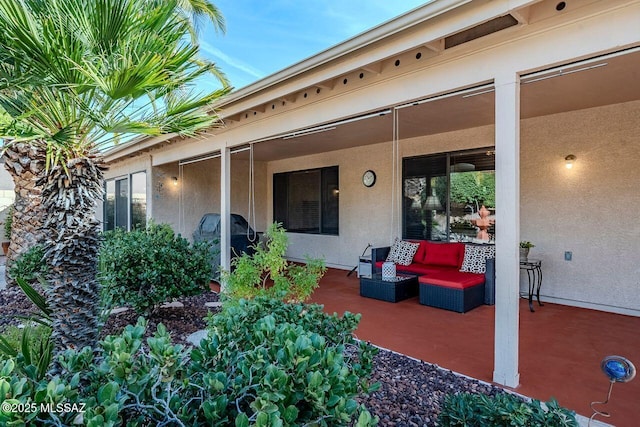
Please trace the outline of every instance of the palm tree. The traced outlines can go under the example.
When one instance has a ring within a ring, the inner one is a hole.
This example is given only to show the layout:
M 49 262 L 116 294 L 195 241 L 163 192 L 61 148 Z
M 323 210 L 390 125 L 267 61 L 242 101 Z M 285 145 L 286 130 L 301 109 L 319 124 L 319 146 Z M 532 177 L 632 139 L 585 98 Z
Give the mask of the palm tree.
M 17 158 L 42 165 L 42 170 L 36 170 L 37 186 L 42 190 L 43 232 L 46 257 L 49 268 L 47 297 L 53 312 L 53 334 L 56 351 L 95 345 L 97 340 L 99 284 L 96 279 L 99 222 L 95 219 L 95 208 L 103 193 L 103 167 L 101 150 L 133 134 L 157 135 L 170 133 L 193 135 L 220 122 L 217 115 L 206 110 L 206 106 L 230 90 L 225 77 L 215 65 L 198 57 L 198 47 L 193 42 L 193 16 L 217 17 L 212 23 L 221 30 L 223 22 L 216 8 L 206 0 L 0 0 L 0 106 L 11 118 L 0 130 L 0 137 L 4 138 L 3 154 L 18 189 L 25 175 L 15 167 Z M 205 75 L 214 75 L 222 88 L 207 94 L 193 92 L 194 84 Z M 18 227 L 23 219 L 17 214 Z
M 37 147 L 22 143 L 18 143 L 6 148 L 3 155 L 4 165 L 14 179 L 15 196 L 14 207 L 14 222 L 11 230 L 19 230 L 11 233 L 9 250 L 6 261 L 6 271 L 8 271 L 17 257 L 43 239 L 41 230 L 43 215 L 41 201 L 41 188 L 35 184 L 44 169 L 44 156 Z M 8 286 L 15 285 L 14 281 L 7 273 L 6 280 Z

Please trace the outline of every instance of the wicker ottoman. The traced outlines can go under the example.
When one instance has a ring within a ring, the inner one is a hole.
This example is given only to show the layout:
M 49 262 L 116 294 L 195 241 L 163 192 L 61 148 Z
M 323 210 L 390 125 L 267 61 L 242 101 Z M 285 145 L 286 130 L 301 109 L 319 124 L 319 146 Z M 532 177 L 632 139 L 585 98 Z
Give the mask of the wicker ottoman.
M 461 276 L 456 280 L 445 280 L 441 278 L 426 275 L 419 278 L 419 300 L 420 304 L 443 309 L 464 313 L 483 304 L 485 296 L 485 285 L 483 276 L 470 273 L 459 273 L 466 276 Z
M 360 296 L 377 299 L 389 302 L 396 302 L 413 297 L 418 295 L 418 280 L 417 276 L 411 275 L 398 275 L 395 281 L 382 280 L 381 274 L 376 274 L 371 277 L 360 277 Z

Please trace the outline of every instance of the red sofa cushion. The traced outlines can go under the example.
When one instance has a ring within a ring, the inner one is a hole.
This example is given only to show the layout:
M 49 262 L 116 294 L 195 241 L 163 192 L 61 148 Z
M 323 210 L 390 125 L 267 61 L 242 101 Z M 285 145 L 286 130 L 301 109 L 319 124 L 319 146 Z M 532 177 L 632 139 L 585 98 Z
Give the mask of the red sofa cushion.
M 426 252 L 423 262 L 424 264 L 451 267 L 455 267 L 459 269 L 462 263 L 464 255 L 464 244 L 455 242 L 453 243 L 439 243 L 425 242 Z
M 411 242 L 415 243 L 419 243 L 419 246 L 413 258 L 413 262 L 416 263 L 424 263 L 424 258 L 426 253 L 427 241 L 423 240 L 408 240 Z
M 413 263 L 408 266 L 397 266 L 397 271 L 401 273 L 408 273 L 418 275 L 428 275 L 437 273 L 447 268 L 441 267 L 436 267 L 423 264 L 419 263 Z
M 418 278 L 419 283 L 434 285 L 451 288 L 460 289 L 464 289 L 483 284 L 485 280 L 485 278 L 483 274 L 470 273 L 453 270 L 440 270 L 440 271 L 429 275 L 425 275 Z

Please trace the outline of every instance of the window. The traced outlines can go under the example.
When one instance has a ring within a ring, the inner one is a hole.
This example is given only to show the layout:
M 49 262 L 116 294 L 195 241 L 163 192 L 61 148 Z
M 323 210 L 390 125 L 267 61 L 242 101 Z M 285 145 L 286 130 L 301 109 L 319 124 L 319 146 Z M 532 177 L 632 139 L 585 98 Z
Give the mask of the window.
M 146 226 L 146 172 L 138 172 L 128 176 L 106 181 L 105 186 L 104 215 L 104 230 L 112 230 L 116 228 L 122 228 L 128 230 L 135 228 Z
M 285 229 L 290 232 L 333 235 L 338 235 L 339 187 L 338 166 L 324 168 L 273 174 L 274 211 L 274 221 L 282 223 Z
M 473 241 L 478 239 L 478 230 L 473 221 L 479 217 L 478 212 L 483 205 L 491 212 L 489 219 L 493 220 L 495 213 L 495 156 L 492 148 L 485 149 L 408 158 L 403 159 L 403 238 L 449 241 Z M 491 240 L 495 235 L 495 226 L 492 225 L 487 231 Z

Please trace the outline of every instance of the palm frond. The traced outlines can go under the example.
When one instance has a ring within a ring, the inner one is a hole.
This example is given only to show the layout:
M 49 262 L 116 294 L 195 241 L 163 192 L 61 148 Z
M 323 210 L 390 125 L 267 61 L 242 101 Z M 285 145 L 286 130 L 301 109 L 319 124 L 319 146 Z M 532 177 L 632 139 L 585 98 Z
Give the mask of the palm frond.
M 229 92 L 228 80 L 216 65 L 199 57 L 197 45 L 188 43 L 194 22 L 185 16 L 186 11 L 212 20 L 217 29 L 224 30 L 224 22 L 217 8 L 207 0 L 103 0 L 92 2 L 81 0 L 52 0 L 45 2 L 33 0 L 0 0 L 0 39 L 4 47 L 0 51 L 0 106 L 9 114 L 9 120 L 0 126 L 0 135 L 17 141 L 47 144 L 48 167 L 59 165 L 65 167 L 65 160 L 79 153 L 95 150 L 108 141 L 127 135 L 173 133 L 191 135 L 217 122 L 217 117 L 200 111 L 205 104 Z M 196 96 L 192 89 L 204 75 L 211 75 L 219 81 L 223 89 Z
M 16 281 L 21 289 L 25 294 L 43 314 L 44 316 L 48 317 L 51 315 L 51 311 L 45 298 L 23 279 L 19 278 Z

